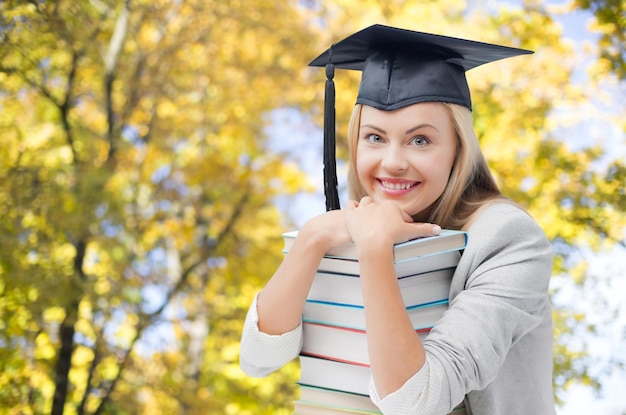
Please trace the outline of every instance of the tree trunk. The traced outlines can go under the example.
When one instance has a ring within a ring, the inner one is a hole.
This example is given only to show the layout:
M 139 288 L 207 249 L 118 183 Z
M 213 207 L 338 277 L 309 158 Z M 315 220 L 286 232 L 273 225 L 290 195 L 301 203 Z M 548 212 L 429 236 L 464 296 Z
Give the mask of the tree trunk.
M 78 309 L 78 301 L 71 305 L 71 309 L 67 309 L 65 317 L 59 331 L 60 343 L 60 348 L 57 361 L 55 367 L 55 392 L 54 394 L 51 415 L 63 415 L 69 384 L 69 373 L 71 366 L 72 357 L 74 346 L 73 342 L 75 330 L 76 317 Z
M 81 295 L 81 288 L 75 285 L 72 294 L 73 298 L 66 308 L 66 314 L 59 330 L 59 335 L 60 347 L 57 361 L 55 367 L 55 391 L 52 406 L 51 415 L 62 415 L 63 413 L 69 387 L 69 374 L 72 364 L 72 358 L 74 347 L 74 342 L 75 326 L 78 319 L 78 311 Z M 83 238 L 75 244 L 76 254 L 74 261 L 74 270 L 80 281 L 84 281 L 83 264 L 86 251 L 87 243 Z

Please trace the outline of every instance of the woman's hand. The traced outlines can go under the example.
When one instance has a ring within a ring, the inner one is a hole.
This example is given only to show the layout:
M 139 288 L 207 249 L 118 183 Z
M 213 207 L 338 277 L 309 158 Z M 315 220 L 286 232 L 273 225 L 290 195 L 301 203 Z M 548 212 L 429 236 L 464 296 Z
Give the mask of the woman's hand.
M 319 247 L 320 252 L 323 254 L 331 247 L 345 244 L 353 242 L 346 228 L 344 211 L 338 210 L 332 210 L 314 217 L 307 221 L 300 230 L 298 237 L 302 237 L 314 241 L 315 245 Z
M 304 305 L 313 280 L 323 256 L 330 247 L 347 243 L 351 241 L 345 225 L 344 212 L 336 210 L 321 214 L 307 221 L 300 231 L 293 245 L 272 277 L 260 293 L 257 300 L 258 327 L 262 332 L 273 335 L 283 334 L 294 329 L 300 324 Z
M 345 210 L 345 224 L 350 237 L 357 245 L 379 243 L 392 245 L 420 237 L 438 235 L 441 229 L 439 226 L 428 223 L 414 223 L 410 215 L 403 211 L 392 201 L 385 201 L 377 202 L 367 195 L 360 202 L 349 201 Z

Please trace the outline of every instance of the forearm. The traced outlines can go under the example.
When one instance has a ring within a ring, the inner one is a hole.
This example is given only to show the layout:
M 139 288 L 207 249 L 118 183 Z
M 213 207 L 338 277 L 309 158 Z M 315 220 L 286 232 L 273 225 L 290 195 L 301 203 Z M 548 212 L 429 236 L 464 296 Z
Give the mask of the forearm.
M 423 367 L 425 359 L 425 354 L 423 346 L 410 321 L 403 302 L 393 266 L 393 255 L 391 249 L 387 252 L 364 254 L 361 263 L 361 281 L 365 305 L 367 336 L 370 364 L 375 385 L 379 395 L 383 397 L 397 390 L 410 378 Z
M 329 244 L 324 236 L 303 228 L 294 244 L 273 276 L 260 293 L 257 301 L 258 324 L 261 331 L 268 334 L 281 334 L 292 330 L 300 324 L 304 304 L 320 261 L 327 249 Z

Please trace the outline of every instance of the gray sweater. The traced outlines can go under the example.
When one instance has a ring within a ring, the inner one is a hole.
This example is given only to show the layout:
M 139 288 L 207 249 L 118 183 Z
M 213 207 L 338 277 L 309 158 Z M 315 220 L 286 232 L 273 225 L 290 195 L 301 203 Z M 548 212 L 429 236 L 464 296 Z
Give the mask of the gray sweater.
M 555 414 L 552 384 L 552 324 L 548 288 L 552 265 L 552 249 L 543 232 L 529 215 L 512 204 L 496 204 L 483 209 L 468 228 L 468 243 L 453 277 L 450 292 L 450 307 L 425 340 L 426 365 L 398 390 L 381 400 L 371 382 L 371 397 L 384 414 L 446 414 L 464 399 L 468 413 L 475 415 Z M 250 308 L 243 331 L 240 358 L 241 368 L 252 376 L 265 376 L 297 356 L 302 344 L 302 326 L 280 336 L 271 336 L 257 330 L 256 300 Z

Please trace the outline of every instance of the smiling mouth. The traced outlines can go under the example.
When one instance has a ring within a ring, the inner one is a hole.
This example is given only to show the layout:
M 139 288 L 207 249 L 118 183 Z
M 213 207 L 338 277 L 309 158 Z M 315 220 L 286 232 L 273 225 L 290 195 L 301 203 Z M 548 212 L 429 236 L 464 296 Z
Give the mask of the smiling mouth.
M 384 189 L 394 191 L 400 191 L 409 189 L 415 186 L 421 182 L 391 182 L 386 180 L 378 179 L 378 181 Z

